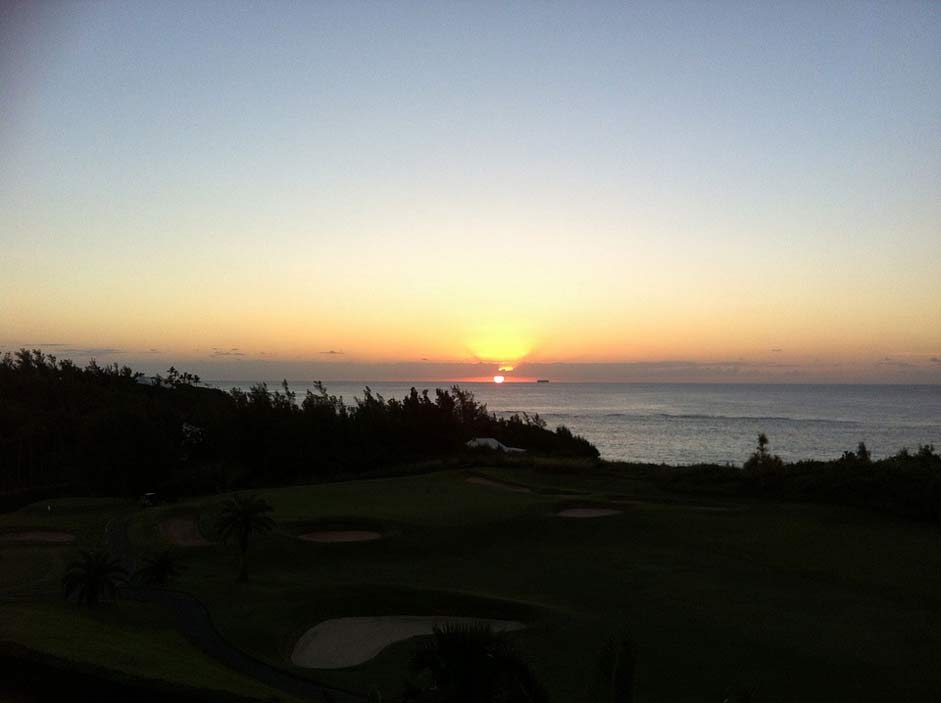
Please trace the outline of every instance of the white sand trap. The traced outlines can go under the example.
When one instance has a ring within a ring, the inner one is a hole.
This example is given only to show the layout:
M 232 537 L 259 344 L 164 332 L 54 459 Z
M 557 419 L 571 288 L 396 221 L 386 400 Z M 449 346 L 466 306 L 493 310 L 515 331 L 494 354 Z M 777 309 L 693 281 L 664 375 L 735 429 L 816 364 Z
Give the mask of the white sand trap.
M 615 509 L 605 508 L 571 508 L 558 511 L 555 515 L 565 518 L 593 518 L 621 514 L 623 511 Z
M 459 617 L 423 616 L 377 616 L 373 617 L 350 617 L 327 620 L 307 630 L 297 642 L 290 661 L 299 667 L 319 669 L 332 669 L 356 666 L 373 658 L 391 644 L 418 636 L 432 634 L 434 626 L 448 624 L 487 624 L 495 631 L 507 632 L 523 629 L 525 625 L 516 621 Z
M 466 479 L 466 482 L 472 484 L 485 486 L 518 493 L 532 493 L 531 489 L 524 486 L 520 486 L 507 483 L 482 477 L 471 477 Z
M 194 547 L 209 546 L 211 543 L 202 536 L 198 528 L 194 518 L 182 517 L 171 518 L 160 523 L 160 531 L 163 536 L 174 545 L 186 547 Z
M 299 535 L 298 538 L 302 540 L 323 543 L 340 543 L 369 541 L 380 539 L 384 536 L 380 532 L 369 530 L 320 530 Z
M 75 539 L 74 535 L 68 533 L 55 531 L 40 531 L 28 531 L 13 533 L 0 534 L 0 542 L 23 543 L 40 543 L 59 544 L 72 543 Z

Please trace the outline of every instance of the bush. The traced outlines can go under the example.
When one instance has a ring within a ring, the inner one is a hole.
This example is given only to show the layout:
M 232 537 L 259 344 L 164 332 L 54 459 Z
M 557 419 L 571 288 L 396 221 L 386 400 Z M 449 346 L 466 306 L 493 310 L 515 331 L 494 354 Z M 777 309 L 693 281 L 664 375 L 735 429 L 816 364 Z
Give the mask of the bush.
M 779 456 L 770 454 L 768 450 L 769 442 L 768 438 L 764 432 L 758 434 L 758 443 L 755 451 L 743 465 L 744 470 L 753 474 L 778 474 L 783 472 L 784 468 L 784 464 Z
M 273 392 L 264 384 L 228 392 L 199 386 L 199 377 L 170 368 L 166 376 L 147 380 L 127 367 L 99 366 L 93 361 L 84 368 L 37 351 L 23 350 L 0 358 L 0 485 L 0 491 L 22 491 L 37 487 L 70 485 L 81 491 L 132 496 L 151 491 L 180 494 L 331 478 L 336 473 L 374 472 L 390 465 L 461 455 L 469 438 L 488 437 L 538 453 L 571 457 L 598 457 L 598 451 L 586 440 L 560 427 L 553 433 L 537 415 L 498 417 L 466 390 L 456 386 L 431 393 L 414 389 L 402 399 L 387 399 L 369 389 L 350 406 L 318 383 L 299 400 L 286 383 Z

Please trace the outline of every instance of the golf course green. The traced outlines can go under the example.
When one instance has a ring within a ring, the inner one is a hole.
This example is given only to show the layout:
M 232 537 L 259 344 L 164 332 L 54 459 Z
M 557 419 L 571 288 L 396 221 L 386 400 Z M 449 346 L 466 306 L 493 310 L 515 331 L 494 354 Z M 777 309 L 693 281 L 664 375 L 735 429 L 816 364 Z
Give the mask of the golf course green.
M 458 469 L 404 477 L 257 490 L 273 508 L 274 531 L 253 537 L 248 552 L 249 582 L 239 584 L 237 548 L 219 541 L 213 525 L 228 494 L 150 507 L 113 499 L 63 499 L 41 502 L 1 516 L 0 565 L 0 639 L 80 663 L 92 664 L 126 674 L 264 699 L 296 700 L 289 694 L 224 665 L 192 644 L 157 605 L 126 598 L 91 609 L 63 601 L 60 583 L 65 567 L 81 547 L 109 546 L 109 531 L 120 525 L 135 558 L 171 547 L 182 570 L 167 588 L 188 593 L 203 604 L 222 639 L 248 656 L 299 677 L 356 693 L 381 692 L 384 701 L 399 697 L 418 638 L 394 641 L 365 662 L 346 668 L 314 669 L 291 663 L 296 644 L 317 623 L 340 618 L 477 618 L 522 623 L 509 635 L 556 702 L 583 701 L 602 648 L 611 637 L 629 636 L 637 655 L 635 695 L 638 701 L 721 701 L 731 689 L 751 690 L 753 701 L 941 700 L 941 534 L 936 526 L 848 507 L 738 499 L 734 501 L 666 494 L 644 478 L 601 467 Z M 35 542 L 11 536 L 43 532 L 73 534 L 75 542 Z M 322 532 L 368 534 L 370 539 L 310 540 L 302 536 Z

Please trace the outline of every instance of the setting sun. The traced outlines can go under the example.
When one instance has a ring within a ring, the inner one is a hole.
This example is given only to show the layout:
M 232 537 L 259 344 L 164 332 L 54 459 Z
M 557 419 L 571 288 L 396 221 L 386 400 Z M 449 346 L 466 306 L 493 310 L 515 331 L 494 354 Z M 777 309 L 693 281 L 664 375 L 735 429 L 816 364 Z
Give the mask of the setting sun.
M 505 380 L 505 377 L 501 375 L 495 375 L 493 378 L 493 382 L 498 384 L 502 384 Z

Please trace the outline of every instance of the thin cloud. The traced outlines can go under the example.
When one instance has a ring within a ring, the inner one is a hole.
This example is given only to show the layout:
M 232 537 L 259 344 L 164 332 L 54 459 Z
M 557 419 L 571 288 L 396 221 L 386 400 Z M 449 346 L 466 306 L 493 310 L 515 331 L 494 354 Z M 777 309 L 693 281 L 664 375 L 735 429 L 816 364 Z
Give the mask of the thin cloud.
M 913 364 L 903 361 L 897 360 L 891 357 L 885 357 L 881 360 L 876 362 L 875 366 L 885 366 L 899 368 L 909 368 L 913 367 Z
M 123 353 L 125 352 L 123 350 L 116 348 L 94 347 L 88 348 L 69 348 L 61 349 L 61 353 L 91 356 L 104 356 Z
M 211 355 L 213 357 L 242 357 L 246 354 L 242 352 L 237 348 L 231 348 L 227 350 L 217 348 L 213 348 Z
M 68 354 L 80 356 L 104 356 L 124 353 L 126 351 L 118 348 L 104 347 L 85 347 L 75 346 L 70 343 L 31 343 L 20 346 L 20 348 L 45 350 L 50 349 L 54 350 L 57 354 Z

